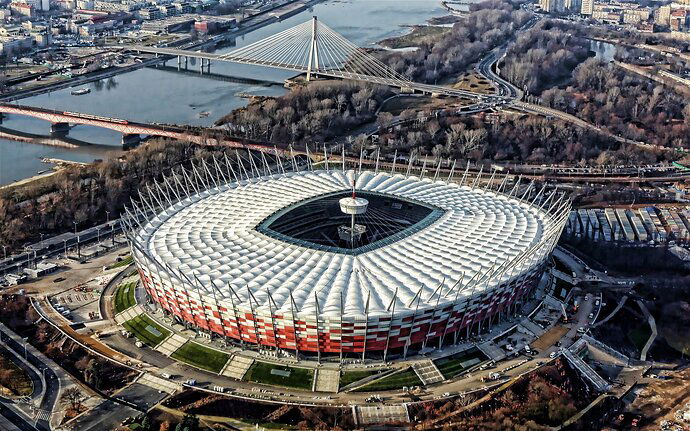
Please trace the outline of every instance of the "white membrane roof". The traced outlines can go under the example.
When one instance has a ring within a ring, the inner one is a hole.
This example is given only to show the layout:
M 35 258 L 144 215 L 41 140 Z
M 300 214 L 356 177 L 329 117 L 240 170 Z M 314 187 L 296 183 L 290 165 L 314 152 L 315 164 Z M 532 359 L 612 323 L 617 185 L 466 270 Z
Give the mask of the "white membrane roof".
M 549 215 L 526 202 L 497 193 L 455 184 L 384 173 L 362 172 L 356 180 L 356 189 L 383 193 L 427 203 L 443 210 L 444 214 L 428 226 L 399 240 L 370 251 L 355 255 L 316 250 L 270 237 L 254 229 L 265 218 L 299 201 L 326 193 L 351 190 L 354 171 L 304 171 L 263 177 L 213 188 L 181 201 L 150 220 L 141 232 L 142 248 L 154 259 L 198 282 L 209 295 L 214 284 L 217 297 L 230 298 L 230 285 L 239 298 L 239 306 L 269 308 L 269 293 L 280 313 L 291 312 L 290 291 L 300 315 L 314 315 L 317 311 L 314 298 L 318 298 L 318 313 L 323 316 L 364 316 L 369 296 L 368 315 L 389 314 L 395 301 L 395 313 L 435 306 L 455 299 L 459 288 L 461 298 L 471 293 L 473 277 L 514 259 L 541 241 L 545 231 L 553 222 Z M 542 259 L 545 247 L 539 247 L 540 251 L 519 263 L 512 271 L 501 278 L 475 284 L 475 294 L 521 274 Z

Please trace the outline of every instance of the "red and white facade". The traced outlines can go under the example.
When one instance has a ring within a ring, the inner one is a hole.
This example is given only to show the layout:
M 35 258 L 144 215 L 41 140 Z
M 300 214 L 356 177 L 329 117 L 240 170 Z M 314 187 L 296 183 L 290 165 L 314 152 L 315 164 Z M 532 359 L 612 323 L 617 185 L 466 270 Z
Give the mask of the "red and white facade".
M 276 347 L 301 353 L 334 354 L 383 354 L 403 352 L 461 337 L 490 325 L 499 315 L 510 313 L 533 291 L 567 219 L 569 204 L 554 195 L 546 196 L 534 189 L 534 203 L 517 196 L 519 188 L 499 186 L 497 192 L 472 186 L 388 173 L 363 172 L 356 177 L 356 189 L 415 199 L 445 211 L 439 219 L 413 233 L 365 253 L 352 255 L 314 249 L 267 236 L 254 229 L 264 218 L 296 202 L 330 192 L 349 189 L 355 176 L 353 171 L 330 170 L 285 173 L 237 181 L 229 173 L 226 180 L 213 181 L 203 188 L 192 178 L 195 171 L 173 177 L 143 199 L 141 208 L 134 208 L 124 224 L 141 279 L 150 300 L 181 321 L 211 333 L 253 345 Z

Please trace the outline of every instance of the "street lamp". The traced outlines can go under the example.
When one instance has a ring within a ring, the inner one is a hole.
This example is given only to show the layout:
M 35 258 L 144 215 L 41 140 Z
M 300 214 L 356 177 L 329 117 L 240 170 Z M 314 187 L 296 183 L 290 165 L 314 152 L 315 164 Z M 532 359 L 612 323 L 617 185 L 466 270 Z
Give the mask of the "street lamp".
M 40 233 L 40 247 L 43 248 L 43 243 L 44 233 Z
M 75 231 L 74 229 L 74 234 L 77 235 L 77 222 L 75 221 L 73 221 L 74 227 Z
M 97 233 L 97 243 L 100 244 L 100 232 L 101 228 L 100 227 L 96 227 Z
M 109 217 L 110 211 L 105 210 L 107 211 L 105 211 L 106 215 L 106 223 L 109 223 Z
M 7 259 L 7 255 L 6 250 L 7 247 L 4 245 L 2 246 L 3 250 L 3 255 L 4 255 L 3 259 Z

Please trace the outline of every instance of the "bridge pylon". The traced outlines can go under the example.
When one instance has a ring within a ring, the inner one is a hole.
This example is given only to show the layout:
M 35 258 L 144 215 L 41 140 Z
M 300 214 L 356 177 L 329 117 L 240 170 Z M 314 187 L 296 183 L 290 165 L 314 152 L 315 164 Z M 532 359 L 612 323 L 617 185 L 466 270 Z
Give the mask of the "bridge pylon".
M 311 78 L 311 74 L 319 71 L 318 47 L 317 38 L 317 26 L 318 21 L 316 16 L 312 16 L 312 27 L 311 40 L 309 52 L 306 81 L 309 82 Z

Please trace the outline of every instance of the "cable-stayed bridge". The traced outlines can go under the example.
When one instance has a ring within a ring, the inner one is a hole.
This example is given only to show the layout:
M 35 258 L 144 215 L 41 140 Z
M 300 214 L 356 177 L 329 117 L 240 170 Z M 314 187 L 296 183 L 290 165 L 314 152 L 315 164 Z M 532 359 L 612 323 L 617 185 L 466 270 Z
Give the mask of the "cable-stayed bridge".
M 403 91 L 467 98 L 486 101 L 498 101 L 505 98 L 499 96 L 482 94 L 470 91 L 414 82 L 389 67 L 382 62 L 313 17 L 313 19 L 246 46 L 224 54 L 219 54 L 171 48 L 130 45 L 122 45 L 112 47 L 121 49 L 167 56 L 178 56 L 178 62 L 183 58 L 193 57 L 201 59 L 201 70 L 203 71 L 204 61 L 218 61 L 263 66 L 304 73 L 308 81 L 315 75 L 379 84 L 399 88 Z

